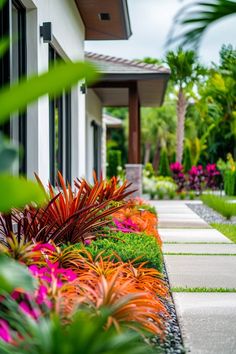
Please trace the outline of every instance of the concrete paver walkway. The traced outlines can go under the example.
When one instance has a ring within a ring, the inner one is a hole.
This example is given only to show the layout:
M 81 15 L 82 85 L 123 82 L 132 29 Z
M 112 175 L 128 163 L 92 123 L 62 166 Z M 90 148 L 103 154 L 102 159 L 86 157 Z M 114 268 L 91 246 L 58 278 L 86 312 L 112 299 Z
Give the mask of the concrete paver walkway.
M 163 245 L 164 258 L 171 288 L 199 288 L 198 292 L 174 292 L 173 295 L 185 345 L 188 351 L 195 354 L 223 354 L 236 353 L 236 293 L 208 292 L 201 292 L 203 287 L 209 290 L 224 288 L 232 290 L 236 288 L 236 245 L 219 232 L 213 229 L 187 206 L 184 201 L 152 201 L 158 212 L 159 222 L 159 232 L 164 244 Z

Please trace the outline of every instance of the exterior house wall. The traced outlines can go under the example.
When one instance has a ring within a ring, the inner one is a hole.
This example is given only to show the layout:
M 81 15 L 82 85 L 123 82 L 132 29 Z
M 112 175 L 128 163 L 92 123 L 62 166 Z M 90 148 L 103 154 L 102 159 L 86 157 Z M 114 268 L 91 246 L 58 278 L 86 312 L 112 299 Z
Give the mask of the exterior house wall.
M 88 89 L 86 97 L 86 114 L 87 118 L 86 125 L 86 131 L 87 129 L 86 136 L 87 141 L 86 144 L 86 176 L 92 183 L 92 179 L 94 167 L 94 131 L 92 122 L 96 122 L 96 123 L 102 130 L 102 104 L 99 98 L 96 94 L 93 89 Z
M 39 33 L 40 26 L 44 22 L 52 22 L 53 40 L 51 44 L 58 53 L 63 59 L 76 60 L 84 60 L 84 43 L 85 31 L 83 23 L 74 1 L 62 0 L 22 0 L 23 5 L 27 8 L 27 69 L 28 75 L 35 73 L 40 73 L 48 70 L 49 62 L 49 47 L 48 43 L 44 43 Z M 27 176 L 31 178 L 33 176 L 33 172 L 37 172 L 44 183 L 48 182 L 49 176 L 49 101 L 48 97 L 43 97 L 34 104 L 28 107 L 27 114 Z M 79 84 L 72 89 L 71 113 L 72 115 L 72 161 L 71 165 L 72 173 L 72 178 L 81 175 L 85 175 L 85 165 L 86 161 L 84 143 L 86 133 L 85 96 L 81 93 Z

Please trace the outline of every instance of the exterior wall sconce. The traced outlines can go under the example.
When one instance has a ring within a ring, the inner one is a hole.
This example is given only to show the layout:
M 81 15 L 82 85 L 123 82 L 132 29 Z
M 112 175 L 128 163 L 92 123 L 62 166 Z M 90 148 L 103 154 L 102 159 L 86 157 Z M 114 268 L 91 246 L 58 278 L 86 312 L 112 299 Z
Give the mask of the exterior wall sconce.
M 43 39 L 43 42 L 46 43 L 51 43 L 53 39 L 52 30 L 52 23 L 50 22 L 43 22 L 42 26 L 40 26 L 40 37 L 44 38 Z
M 82 85 L 81 83 L 80 90 L 82 94 L 86 94 L 87 92 L 87 88 L 86 83 L 83 83 Z

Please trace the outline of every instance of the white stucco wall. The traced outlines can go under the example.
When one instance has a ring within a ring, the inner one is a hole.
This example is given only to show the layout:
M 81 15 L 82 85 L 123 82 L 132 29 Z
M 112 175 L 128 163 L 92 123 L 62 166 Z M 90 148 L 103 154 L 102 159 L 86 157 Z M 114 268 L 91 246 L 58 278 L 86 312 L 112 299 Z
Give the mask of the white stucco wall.
M 90 180 L 88 181 L 92 181 L 92 178 L 94 163 L 93 148 L 94 150 L 93 141 L 93 128 L 91 124 L 95 120 L 98 125 L 102 126 L 102 105 L 100 99 L 92 89 L 88 89 L 86 96 L 86 131 L 87 129 L 86 136 L 87 141 L 86 146 L 86 177 Z
M 52 45 L 64 59 L 77 60 L 84 60 L 84 39 L 85 33 L 84 26 L 77 8 L 74 1 L 68 0 L 21 0 L 27 9 L 27 58 L 28 74 L 36 73 L 40 73 L 48 70 L 48 57 L 49 45 L 40 38 L 39 29 L 43 22 L 52 22 L 53 40 Z M 28 177 L 33 177 L 33 172 L 37 172 L 44 183 L 48 182 L 49 176 L 49 101 L 48 97 L 43 97 L 36 103 L 28 108 L 28 128 L 27 139 L 28 147 L 27 166 L 28 164 L 27 173 Z M 85 96 L 80 91 L 80 87 L 78 83 L 73 89 L 72 96 L 72 177 L 80 176 L 86 173 L 85 166 L 86 162 L 85 149 L 86 124 L 85 105 Z

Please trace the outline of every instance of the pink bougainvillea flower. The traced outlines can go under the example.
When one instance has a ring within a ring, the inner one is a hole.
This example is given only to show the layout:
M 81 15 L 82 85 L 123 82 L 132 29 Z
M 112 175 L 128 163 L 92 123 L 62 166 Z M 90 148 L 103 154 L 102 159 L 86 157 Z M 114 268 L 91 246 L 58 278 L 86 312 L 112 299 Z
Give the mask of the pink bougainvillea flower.
M 91 240 L 88 239 L 84 241 L 85 246 L 89 246 L 91 244 Z
M 48 243 L 42 244 L 38 243 L 33 249 L 33 251 L 39 251 L 37 250 L 44 251 L 48 250 L 53 252 L 57 250 L 56 249 L 55 246 L 52 245 Z
M 40 311 L 37 309 L 31 308 L 27 302 L 23 301 L 19 303 L 19 307 L 22 311 L 23 312 L 27 315 L 28 315 L 34 319 L 37 320 L 40 316 Z
M 8 324 L 5 320 L 1 319 L 0 320 L 0 339 L 8 343 L 12 341 L 12 338 L 10 333 L 10 329 Z

